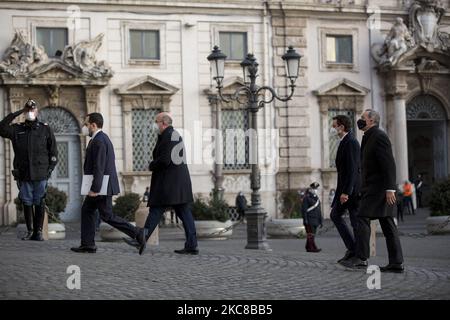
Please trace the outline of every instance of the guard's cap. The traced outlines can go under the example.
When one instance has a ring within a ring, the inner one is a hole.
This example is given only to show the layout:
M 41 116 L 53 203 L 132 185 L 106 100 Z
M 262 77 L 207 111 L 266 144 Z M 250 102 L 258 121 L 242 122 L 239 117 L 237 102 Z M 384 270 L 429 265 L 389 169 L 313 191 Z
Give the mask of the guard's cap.
M 37 104 L 34 100 L 30 99 L 29 98 L 27 102 L 26 102 L 24 107 L 29 109 L 33 109 L 37 108 Z

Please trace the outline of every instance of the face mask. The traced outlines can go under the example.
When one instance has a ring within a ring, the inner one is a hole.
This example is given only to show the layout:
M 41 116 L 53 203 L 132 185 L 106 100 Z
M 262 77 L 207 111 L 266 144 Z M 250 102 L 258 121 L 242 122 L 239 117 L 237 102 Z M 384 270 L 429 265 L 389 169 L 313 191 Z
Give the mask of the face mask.
M 357 122 L 357 125 L 360 130 L 361 130 L 367 126 L 367 124 L 365 120 L 361 119 L 360 118 Z
M 152 123 L 151 128 L 152 131 L 159 131 L 159 128 L 157 123 Z
M 335 127 L 331 127 L 330 130 L 330 131 L 331 136 L 335 136 L 338 135 L 338 132 L 336 128 Z
M 30 121 L 34 121 L 36 118 L 36 117 L 34 113 L 35 112 L 27 112 L 25 115 L 26 120 Z
M 87 126 L 83 126 L 82 129 L 82 134 L 85 136 L 91 136 L 89 130 Z

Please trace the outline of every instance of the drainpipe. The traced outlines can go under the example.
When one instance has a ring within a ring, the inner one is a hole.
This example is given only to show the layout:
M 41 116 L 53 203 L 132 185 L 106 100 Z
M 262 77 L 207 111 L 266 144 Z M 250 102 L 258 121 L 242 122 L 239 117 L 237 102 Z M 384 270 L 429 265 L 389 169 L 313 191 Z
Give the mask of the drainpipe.
M 286 31 L 286 14 L 282 2 L 279 2 L 280 9 L 282 14 L 283 22 L 283 40 L 284 48 L 287 48 Z M 288 170 L 287 174 L 288 182 L 288 189 L 292 188 L 291 187 L 291 179 L 289 169 L 289 164 L 288 166 Z M 289 138 L 287 138 L 287 148 L 289 151 L 290 147 L 289 142 Z M 285 77 L 285 78 L 286 88 L 287 86 L 287 77 Z M 287 101 L 286 103 L 286 107 L 288 107 L 287 105 Z M 288 126 L 286 129 L 287 129 L 288 132 Z
M 270 61 L 269 56 L 271 54 L 270 50 L 269 41 L 269 27 L 268 6 L 268 2 L 264 0 L 263 15 L 263 64 L 264 68 L 263 77 L 262 81 L 264 86 L 270 86 L 269 79 L 273 79 L 270 74 L 271 69 L 269 65 Z M 267 152 L 271 146 L 269 139 L 271 135 L 267 135 L 267 130 L 271 129 L 272 127 L 270 122 L 272 114 L 273 105 L 267 105 L 264 109 L 264 118 L 265 127 L 264 144 L 265 148 L 264 153 L 264 166 L 267 168 L 270 164 L 271 156 L 272 152 Z

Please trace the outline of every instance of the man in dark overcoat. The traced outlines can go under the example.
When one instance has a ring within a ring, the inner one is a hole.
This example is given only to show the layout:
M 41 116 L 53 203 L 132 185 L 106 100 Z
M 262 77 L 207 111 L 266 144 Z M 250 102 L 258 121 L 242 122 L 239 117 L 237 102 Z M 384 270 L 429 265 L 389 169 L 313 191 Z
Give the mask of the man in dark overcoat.
M 147 232 L 147 239 L 149 238 L 156 227 L 159 223 L 163 214 L 168 208 L 172 208 L 183 224 L 186 240 L 184 248 L 180 250 L 175 250 L 175 253 L 182 254 L 189 254 L 194 255 L 198 254 L 196 230 L 193 216 L 189 205 L 193 202 L 192 185 L 186 159 L 185 147 L 182 139 L 179 133 L 173 128 L 171 116 L 167 112 L 162 112 L 156 116 L 155 122 L 158 128 L 159 133 L 157 142 L 152 153 L 153 159 L 149 165 L 149 169 L 152 173 L 149 197 L 148 201 L 149 213 L 144 226 Z M 135 245 L 134 241 L 124 239 L 129 245 Z
M 394 222 L 393 216 L 396 199 L 395 193 L 396 189 L 396 167 L 392 152 L 391 142 L 385 132 L 379 128 L 380 116 L 375 110 L 365 110 L 360 118 L 357 122 L 358 128 L 364 132 L 361 147 L 362 182 L 361 189 L 361 201 L 358 216 L 357 248 L 355 257 L 342 263 L 346 266 L 352 268 L 356 268 L 367 267 L 367 260 L 370 254 L 370 220 L 378 219 L 386 241 L 388 251 L 389 261 L 388 265 L 379 269 L 383 272 L 403 272 L 403 256 L 397 228 Z

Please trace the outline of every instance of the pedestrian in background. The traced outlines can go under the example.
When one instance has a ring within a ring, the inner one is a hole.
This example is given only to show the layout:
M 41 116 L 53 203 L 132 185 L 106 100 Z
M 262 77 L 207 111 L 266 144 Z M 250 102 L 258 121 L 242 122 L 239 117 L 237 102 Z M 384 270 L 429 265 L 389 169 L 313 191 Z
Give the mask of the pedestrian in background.
M 302 204 L 302 214 L 303 222 L 307 235 L 307 239 L 305 247 L 307 252 L 320 252 L 321 250 L 315 243 L 315 238 L 316 232 L 318 227 L 322 228 L 323 219 L 321 210 L 320 201 L 317 190 L 319 186 L 318 182 L 313 182 L 310 186 L 305 193 Z
M 413 193 L 413 188 L 411 183 L 407 180 L 406 179 L 403 185 L 403 209 L 406 207 L 408 210 L 409 215 L 413 214 L 414 215 L 415 213 L 413 205 L 412 197 Z

